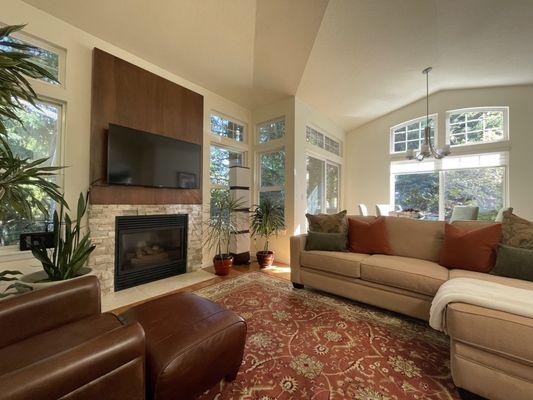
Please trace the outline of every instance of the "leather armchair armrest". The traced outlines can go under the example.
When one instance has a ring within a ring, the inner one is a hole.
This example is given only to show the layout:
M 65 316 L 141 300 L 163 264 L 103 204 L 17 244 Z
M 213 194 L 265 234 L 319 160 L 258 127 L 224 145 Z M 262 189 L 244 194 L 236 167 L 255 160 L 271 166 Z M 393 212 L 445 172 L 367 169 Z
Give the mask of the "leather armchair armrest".
M 100 289 L 98 279 L 94 276 L 87 276 L 68 281 L 42 289 L 26 293 L 0 302 L 0 348 L 51 329 L 88 317 L 94 315 L 101 314 Z
M 307 235 L 305 233 L 301 235 L 293 236 L 290 239 L 290 258 L 291 280 L 293 283 L 302 284 L 300 270 L 301 265 L 300 262 L 300 256 L 301 252 L 305 250 L 305 247 Z
M 121 367 L 136 362 L 144 366 L 145 354 L 145 345 L 144 332 L 139 323 L 123 326 L 115 329 L 73 348 L 4 375 L 0 377 L 0 400 L 47 399 L 59 399 L 79 389 L 100 378 L 104 378 Z M 132 386 L 142 387 L 142 392 L 144 396 L 144 367 L 143 373 L 136 376 L 123 379 L 125 387 Z M 131 379 L 141 379 L 143 382 L 132 382 Z

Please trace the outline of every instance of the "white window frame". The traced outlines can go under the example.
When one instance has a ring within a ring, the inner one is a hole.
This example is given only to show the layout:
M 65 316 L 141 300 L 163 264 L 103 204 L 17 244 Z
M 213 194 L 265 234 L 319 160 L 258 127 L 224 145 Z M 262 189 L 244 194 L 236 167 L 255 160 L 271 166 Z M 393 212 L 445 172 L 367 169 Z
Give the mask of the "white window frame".
M 285 116 L 282 116 L 260 122 L 255 125 L 255 144 L 259 146 L 274 144 L 282 142 L 285 139 L 286 135 L 286 124 L 287 122 Z M 280 138 L 269 140 L 265 142 L 260 142 L 259 139 L 260 134 L 259 129 L 261 125 L 279 122 L 284 120 L 285 124 L 285 130 L 283 134 Z
M 414 123 L 419 123 L 427 119 L 427 116 L 421 116 L 401 123 L 393 126 L 390 128 L 389 141 L 389 151 L 391 155 L 399 155 L 406 154 L 407 150 L 407 136 L 406 138 L 406 150 L 402 151 L 395 151 L 394 148 L 395 143 L 394 140 L 394 131 L 400 128 L 405 127 Z M 438 144 L 438 113 L 434 113 L 429 115 L 429 119 L 434 119 L 434 132 L 433 143 Z M 423 139 L 419 135 L 419 140 Z M 407 135 L 407 129 L 405 134 Z
M 327 191 L 327 168 L 328 164 L 334 166 L 338 168 L 339 175 L 338 180 L 338 202 L 337 213 L 341 208 L 341 202 L 342 194 L 341 192 L 342 166 L 340 163 L 333 161 L 323 156 L 313 152 L 307 151 L 306 154 L 306 164 L 307 162 L 307 157 L 311 157 L 319 160 L 324 162 L 324 176 L 323 174 L 324 189 L 321 201 L 322 207 L 321 213 L 326 213 L 327 211 L 326 207 Z M 305 194 L 306 208 L 306 212 L 308 212 L 307 195 L 307 178 L 306 180 L 306 190 Z
M 257 204 L 259 204 L 260 197 L 260 193 L 267 192 L 281 191 L 285 191 L 284 200 L 284 210 L 286 209 L 287 193 L 286 187 L 287 173 L 287 156 L 285 146 L 284 146 L 274 148 L 256 152 L 257 156 L 256 164 L 257 178 L 257 191 L 256 189 L 257 197 Z M 261 161 L 261 156 L 265 154 L 274 153 L 280 152 L 280 151 L 284 152 L 285 159 L 284 164 L 285 164 L 284 179 L 285 181 L 283 185 L 268 186 L 262 187 Z
M 246 123 L 238 119 L 232 117 L 226 114 L 219 112 L 215 110 L 211 110 L 209 117 L 209 128 L 210 140 L 211 142 L 220 143 L 224 144 L 227 147 L 239 147 L 248 148 L 248 127 Z M 212 131 L 211 126 L 211 117 L 214 115 L 220 118 L 225 119 L 235 124 L 241 125 L 243 128 L 243 141 L 240 141 L 220 135 Z
M 36 37 L 24 31 L 19 31 L 10 35 L 14 38 L 25 42 L 32 45 L 54 53 L 58 55 L 58 78 L 59 84 L 54 84 L 41 79 L 29 78 L 30 82 L 46 85 L 52 87 L 66 88 L 66 50 L 63 48 L 50 43 L 42 39 Z M 0 25 L 5 26 L 4 24 L 0 24 Z
M 503 157 L 503 162 L 492 165 L 482 165 L 470 167 L 466 166 L 449 167 L 443 166 L 447 159 L 425 161 L 421 163 L 411 161 L 401 162 L 406 165 L 410 164 L 416 167 L 411 171 L 407 170 L 402 172 L 390 172 L 390 181 L 389 185 L 390 199 L 390 203 L 395 210 L 395 176 L 399 175 L 433 173 L 437 172 L 439 177 L 439 220 L 443 221 L 445 218 L 445 201 L 444 174 L 448 171 L 474 169 L 493 168 L 504 168 L 503 207 L 508 207 L 510 203 L 509 196 L 509 153 L 506 151 L 496 151 L 494 152 L 462 155 L 452 158 L 457 158 L 480 157 L 493 155 L 497 154 Z M 425 166 L 424 168 L 415 168 Z
M 509 106 L 491 106 L 489 107 L 474 107 L 458 109 L 446 111 L 446 143 L 452 146 L 452 148 L 456 148 L 477 146 L 490 145 L 496 143 L 504 143 L 509 141 Z M 466 113 L 468 112 L 503 112 L 503 135 L 502 139 L 494 141 L 488 142 L 468 143 L 461 144 L 451 145 L 451 139 L 450 116 L 453 114 L 462 113 Z

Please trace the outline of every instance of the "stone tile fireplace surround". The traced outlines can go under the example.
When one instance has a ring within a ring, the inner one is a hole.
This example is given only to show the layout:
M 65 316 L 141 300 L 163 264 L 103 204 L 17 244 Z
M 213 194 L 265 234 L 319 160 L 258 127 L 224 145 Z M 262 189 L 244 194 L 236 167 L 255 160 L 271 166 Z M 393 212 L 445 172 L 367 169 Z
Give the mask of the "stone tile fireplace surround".
M 89 225 L 91 241 L 96 247 L 88 261 L 88 266 L 93 269 L 93 273 L 99 278 L 103 295 L 114 291 L 115 257 L 115 220 L 117 216 L 169 214 L 188 214 L 188 220 L 187 273 L 202 268 L 202 205 L 195 204 L 157 205 L 109 205 L 91 204 L 88 211 Z

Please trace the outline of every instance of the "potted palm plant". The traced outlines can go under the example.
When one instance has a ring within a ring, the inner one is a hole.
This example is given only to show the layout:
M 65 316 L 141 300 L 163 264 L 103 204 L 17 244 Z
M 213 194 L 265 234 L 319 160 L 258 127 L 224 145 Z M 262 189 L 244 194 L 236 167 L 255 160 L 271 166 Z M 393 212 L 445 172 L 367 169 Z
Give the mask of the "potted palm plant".
M 209 248 L 216 251 L 213 260 L 216 275 L 223 276 L 228 275 L 231 269 L 233 262 L 233 258 L 229 252 L 230 236 L 238 231 L 239 225 L 236 211 L 243 208 L 243 202 L 239 200 L 233 200 L 226 192 L 222 195 L 213 197 L 211 203 L 211 209 L 206 221 L 205 226 L 206 243 Z
M 284 221 L 284 213 L 283 206 L 278 203 L 266 198 L 253 208 L 251 215 L 251 220 L 250 227 L 253 236 L 258 236 L 264 238 L 264 247 L 262 251 L 256 252 L 257 261 L 260 267 L 272 266 L 274 259 L 274 252 L 269 249 L 270 240 L 273 236 L 277 236 L 281 230 L 283 230 L 285 226 Z
M 91 244 L 88 231 L 83 232 L 82 220 L 86 212 L 88 200 L 88 193 L 85 198 L 81 193 L 78 200 L 76 220 L 72 220 L 69 214 L 65 212 L 64 206 L 61 205 L 59 211 L 54 211 L 53 224 L 53 240 L 54 244 L 52 248 L 48 248 L 43 241 L 30 245 L 30 248 L 35 258 L 41 262 L 44 271 L 36 272 L 23 277 L 21 281 L 37 286 L 47 285 L 56 282 L 75 278 L 87 274 L 91 269 L 83 268 L 89 256 L 96 247 Z
M 4 223 L 7 215 L 16 214 L 29 221 L 33 219 L 34 210 L 39 210 L 46 219 L 50 216 L 45 203 L 46 198 L 50 198 L 58 204 L 67 206 L 57 186 L 50 178 L 62 167 L 46 167 L 46 158 L 35 160 L 23 158 L 13 152 L 10 145 L 7 128 L 3 121 L 11 120 L 23 125 L 23 122 L 18 113 L 23 110 L 23 102 L 27 102 L 36 108 L 37 95 L 26 78 L 45 79 L 54 82 L 58 81 L 48 69 L 33 58 L 37 48 L 13 39 L 10 35 L 22 29 L 24 25 L 0 27 L 0 164 L 0 226 Z M 19 293 L 32 289 L 27 285 L 17 282 L 10 284 L 3 294 L 12 294 Z M 20 271 L 9 270 L 0 273 L 0 281 L 16 281 Z M 44 198 L 37 197 L 35 189 L 44 194 Z

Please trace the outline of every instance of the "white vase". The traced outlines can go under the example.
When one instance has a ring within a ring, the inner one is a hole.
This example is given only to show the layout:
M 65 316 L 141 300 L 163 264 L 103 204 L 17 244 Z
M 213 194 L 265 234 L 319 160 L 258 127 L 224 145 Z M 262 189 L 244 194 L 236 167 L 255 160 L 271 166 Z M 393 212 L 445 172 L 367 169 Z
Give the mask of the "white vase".
M 46 281 L 48 278 L 47 274 L 42 270 L 39 271 L 24 275 L 20 280 L 20 282 L 24 283 L 36 289 L 40 289 L 61 283 L 67 280 L 52 281 Z M 86 275 L 90 273 L 93 269 L 86 267 L 82 267 L 78 272 L 77 276 L 68 280 L 77 279 Z

